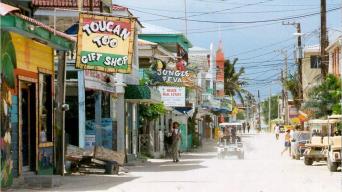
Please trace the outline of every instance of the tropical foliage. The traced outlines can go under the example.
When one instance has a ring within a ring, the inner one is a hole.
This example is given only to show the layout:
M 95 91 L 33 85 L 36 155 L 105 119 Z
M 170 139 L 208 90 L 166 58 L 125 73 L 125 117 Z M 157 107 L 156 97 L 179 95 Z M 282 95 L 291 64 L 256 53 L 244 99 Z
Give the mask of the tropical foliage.
M 147 134 L 148 130 L 150 122 L 158 118 L 160 118 L 158 117 L 166 112 L 166 110 L 164 104 L 160 103 L 161 104 L 155 104 L 145 105 L 143 104 L 139 105 L 139 114 L 142 119 L 143 125 L 143 132 Z
M 278 96 L 272 96 L 271 99 L 271 120 L 273 119 L 277 119 L 278 117 Z M 264 118 L 264 122 L 267 123 L 268 123 L 269 117 L 269 97 L 268 99 L 262 102 L 261 104 L 262 110 L 262 114 Z
M 290 92 L 293 98 L 294 104 L 297 109 L 300 109 L 301 105 L 301 101 L 300 90 L 302 86 L 299 80 L 299 76 L 298 73 L 293 73 L 295 74 L 290 74 L 288 79 L 286 80 L 285 81 L 285 85 L 286 87 Z
M 309 93 L 309 101 L 305 103 L 304 108 L 305 109 L 309 111 L 314 111 L 313 115 L 311 115 L 315 118 L 326 117 L 327 115 L 336 114 L 341 114 L 342 110 L 341 109 L 341 105 L 340 100 L 342 95 L 340 94 L 342 93 L 341 80 L 333 75 L 328 75 L 324 81 L 319 85 L 312 88 Z
M 241 77 L 244 73 L 245 72 L 243 67 L 240 68 L 239 71 L 236 71 L 235 66 L 236 62 L 237 64 L 238 59 L 234 59 L 232 63 L 229 59 L 224 61 L 224 89 L 225 95 L 232 96 L 238 96 L 242 104 L 244 104 L 244 100 L 243 93 L 246 92 L 242 87 L 242 86 L 247 84 L 247 82 L 242 80 L 241 81 Z

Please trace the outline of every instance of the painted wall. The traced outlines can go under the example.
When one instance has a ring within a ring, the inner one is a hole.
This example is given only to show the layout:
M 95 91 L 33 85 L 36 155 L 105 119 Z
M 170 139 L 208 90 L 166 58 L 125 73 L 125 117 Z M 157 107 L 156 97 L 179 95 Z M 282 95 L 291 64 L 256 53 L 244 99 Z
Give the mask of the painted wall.
M 1 87 L 0 114 L 1 127 L 0 132 L 0 161 L 1 177 L 0 175 L 1 183 L 0 182 L 1 188 L 5 188 L 11 185 L 13 181 L 13 162 L 11 150 L 13 150 L 14 145 L 12 145 L 12 119 L 14 123 L 18 123 L 17 119 L 15 119 L 17 112 L 14 108 L 16 103 L 15 97 L 12 97 L 12 93 L 11 89 L 13 89 L 15 85 L 14 69 L 16 64 L 15 50 L 13 44 L 12 39 L 9 33 L 1 30 L 1 47 L 0 51 L 1 67 L 1 73 L 0 85 Z
M 304 100 L 308 100 L 308 93 L 313 84 L 314 84 L 318 81 L 314 79 L 321 74 L 321 69 L 319 68 L 311 68 L 311 65 L 310 56 L 316 55 L 320 55 L 320 53 L 317 49 L 317 52 L 308 52 L 304 53 L 304 56 L 302 70 L 303 91 L 303 93 Z

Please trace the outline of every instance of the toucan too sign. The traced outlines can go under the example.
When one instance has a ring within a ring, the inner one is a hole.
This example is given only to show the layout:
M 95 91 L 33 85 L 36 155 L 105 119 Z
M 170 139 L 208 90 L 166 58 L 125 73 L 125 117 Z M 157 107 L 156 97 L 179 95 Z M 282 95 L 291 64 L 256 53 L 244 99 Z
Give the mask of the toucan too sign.
M 123 18 L 117 17 L 86 14 L 81 13 L 80 15 L 77 48 L 77 55 L 76 68 L 100 71 L 111 73 L 131 73 L 132 56 L 133 52 L 135 19 L 131 18 Z

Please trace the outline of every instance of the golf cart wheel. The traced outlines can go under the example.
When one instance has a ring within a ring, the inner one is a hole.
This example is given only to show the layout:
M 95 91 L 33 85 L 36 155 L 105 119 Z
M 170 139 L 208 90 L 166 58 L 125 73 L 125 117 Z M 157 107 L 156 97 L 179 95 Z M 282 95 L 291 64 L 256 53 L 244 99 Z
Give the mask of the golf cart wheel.
M 244 153 L 239 153 L 238 155 L 238 159 L 244 159 Z
M 305 157 L 304 158 L 304 164 L 307 165 L 312 165 L 313 164 L 313 160 L 309 158 Z
M 300 155 L 297 154 L 295 157 L 296 160 L 300 160 Z
M 338 163 L 331 162 L 330 158 L 328 158 L 328 163 L 327 161 L 328 168 L 330 172 L 336 172 L 338 167 L 337 164 Z

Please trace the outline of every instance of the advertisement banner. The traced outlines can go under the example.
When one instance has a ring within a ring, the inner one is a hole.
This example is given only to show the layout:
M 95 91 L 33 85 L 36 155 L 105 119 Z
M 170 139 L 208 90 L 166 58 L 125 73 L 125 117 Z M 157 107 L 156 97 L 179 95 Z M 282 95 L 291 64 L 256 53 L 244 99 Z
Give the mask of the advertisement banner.
M 161 99 L 164 103 L 165 106 L 174 107 L 185 107 L 185 87 L 177 87 L 163 86 L 158 87 L 158 88 L 161 95 Z
M 113 93 L 117 92 L 116 91 L 115 86 L 115 82 L 116 80 L 114 75 L 96 71 L 85 70 L 84 72 L 85 88 L 90 89 L 103 91 Z
M 131 73 L 131 69 L 135 30 L 135 18 L 124 18 L 109 16 L 103 16 L 80 13 L 77 50 L 76 68 L 107 72 L 108 73 Z

